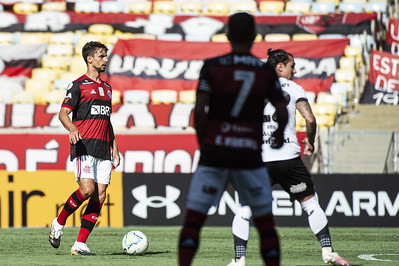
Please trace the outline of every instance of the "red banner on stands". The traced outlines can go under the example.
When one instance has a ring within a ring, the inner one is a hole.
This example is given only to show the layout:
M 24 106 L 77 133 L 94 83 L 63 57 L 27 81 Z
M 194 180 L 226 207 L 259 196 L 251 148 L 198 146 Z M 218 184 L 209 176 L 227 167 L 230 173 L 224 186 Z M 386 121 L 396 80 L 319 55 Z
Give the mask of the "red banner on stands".
M 373 50 L 371 56 L 371 66 L 366 84 L 361 98 L 360 103 L 380 105 L 383 104 L 398 105 L 399 101 L 399 56 L 396 56 L 388 52 L 382 52 Z
M 390 17 L 387 32 L 385 50 L 390 52 L 393 54 L 399 55 L 399 19 L 391 18 Z
M 119 40 L 112 51 L 106 72 L 106 79 L 115 89 L 120 91 L 141 89 L 151 91 L 157 89 L 166 89 L 179 90 L 195 89 L 199 73 L 203 63 L 203 59 L 230 52 L 230 45 L 226 43 L 200 42 L 180 42 L 145 40 Z M 256 42 L 251 52 L 261 58 L 266 58 L 268 48 L 287 50 L 294 55 L 297 69 L 296 80 L 308 91 L 313 91 L 317 93 L 321 91 L 329 91 L 338 63 L 339 58 L 343 55 L 345 46 L 349 43 L 348 39 L 328 39 L 330 40 L 275 42 Z

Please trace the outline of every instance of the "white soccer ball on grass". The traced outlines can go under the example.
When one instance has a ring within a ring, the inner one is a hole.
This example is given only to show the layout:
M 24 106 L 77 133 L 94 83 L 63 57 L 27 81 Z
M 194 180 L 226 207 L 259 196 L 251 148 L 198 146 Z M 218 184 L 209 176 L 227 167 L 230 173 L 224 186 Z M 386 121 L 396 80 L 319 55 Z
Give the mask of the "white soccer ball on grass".
M 125 234 L 122 241 L 122 247 L 126 254 L 133 255 L 140 255 L 144 254 L 147 250 L 149 245 L 148 239 L 144 233 L 140 231 L 134 230 L 136 231 L 131 231 Z

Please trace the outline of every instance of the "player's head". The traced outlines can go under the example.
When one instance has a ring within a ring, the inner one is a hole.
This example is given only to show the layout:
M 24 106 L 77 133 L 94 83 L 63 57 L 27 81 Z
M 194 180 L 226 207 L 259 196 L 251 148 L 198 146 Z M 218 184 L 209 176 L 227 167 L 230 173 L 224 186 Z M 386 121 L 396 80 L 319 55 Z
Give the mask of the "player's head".
M 103 44 L 99 42 L 95 41 L 90 41 L 85 44 L 82 49 L 82 54 L 84 61 L 85 59 L 86 64 L 92 64 L 92 66 L 96 69 L 101 72 L 105 70 L 105 68 L 107 61 L 107 56 L 108 48 Z
M 227 34 L 228 38 L 232 45 L 236 44 L 241 45 L 252 45 L 255 38 L 255 21 L 254 17 L 250 14 L 246 12 L 240 12 L 234 14 L 229 18 L 228 25 L 228 30 Z
M 280 49 L 274 50 L 270 48 L 269 50 L 268 48 L 268 56 L 267 63 L 274 67 L 279 77 L 283 77 L 287 79 L 292 80 L 294 75 L 296 72 L 294 58 L 292 54 L 284 50 Z

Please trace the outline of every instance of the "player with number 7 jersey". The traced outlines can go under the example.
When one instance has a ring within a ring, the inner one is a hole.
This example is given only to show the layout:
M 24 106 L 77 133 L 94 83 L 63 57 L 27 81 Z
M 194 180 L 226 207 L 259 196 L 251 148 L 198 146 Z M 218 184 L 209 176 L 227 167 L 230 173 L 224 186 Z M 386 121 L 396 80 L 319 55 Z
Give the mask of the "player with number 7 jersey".
M 204 129 L 201 143 L 201 153 L 200 164 L 211 166 L 241 168 L 254 168 L 263 165 L 262 159 L 259 155 L 262 143 L 262 128 L 263 110 L 266 98 L 273 103 L 285 101 L 275 70 L 270 67 L 250 53 L 239 53 L 234 51 L 228 54 L 206 60 L 201 71 L 197 93 L 209 93 L 212 97 L 210 102 L 206 125 Z

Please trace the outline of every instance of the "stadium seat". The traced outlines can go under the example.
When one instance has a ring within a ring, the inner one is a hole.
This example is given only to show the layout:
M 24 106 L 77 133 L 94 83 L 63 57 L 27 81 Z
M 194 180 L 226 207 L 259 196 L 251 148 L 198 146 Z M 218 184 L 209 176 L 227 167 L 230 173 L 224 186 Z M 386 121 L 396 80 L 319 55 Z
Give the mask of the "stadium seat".
M 67 5 L 66 1 L 53 1 L 49 2 L 44 2 L 41 7 L 41 10 L 44 11 L 57 11 L 62 12 L 67 10 Z
M 346 56 L 350 56 L 355 57 L 356 64 L 356 68 L 358 68 L 362 67 L 363 63 L 362 48 L 363 50 L 362 46 L 359 46 L 347 45 L 344 50 L 344 55 Z
M 312 2 L 311 5 L 311 13 L 316 14 L 323 14 L 334 13 L 336 10 L 336 6 L 335 2 L 331 1 L 332 2 Z
M 316 0 L 316 2 L 331 2 L 331 1 L 335 3 L 335 4 L 336 9 L 341 1 L 339 0 Z
M 195 103 L 196 99 L 196 90 L 183 90 L 179 92 L 179 102 L 184 103 Z
M 3 99 L 3 103 L 7 103 L 8 104 L 12 103 L 12 95 L 16 92 L 24 91 L 24 88 L 21 82 L 16 81 L 2 78 L 0 84 L 0 91 L 2 94 Z
M 59 78 L 60 76 L 60 71 L 55 69 L 38 68 L 34 68 L 33 70 L 32 68 L 32 76 L 31 78 L 35 80 L 46 80 L 53 81 Z
M 362 13 L 363 11 L 363 4 L 358 2 L 340 2 L 338 8 L 338 9 L 340 12 L 349 13 Z
M 50 91 L 42 94 L 41 96 L 40 94 L 40 99 L 37 99 L 36 102 L 38 101 L 43 104 L 60 103 L 64 100 L 65 96 L 65 91 L 59 90 L 53 90 L 55 91 Z
M 306 121 L 300 113 L 301 112 L 297 111 L 295 117 L 295 121 L 296 125 L 295 126 L 297 131 L 302 131 L 306 129 Z
M 145 104 L 148 104 L 150 100 L 150 94 L 148 91 L 144 90 L 125 90 L 123 94 L 123 103 Z
M 308 14 L 310 11 L 310 3 L 308 2 L 297 2 L 287 1 L 285 7 L 284 14 Z
M 368 1 L 370 2 L 366 2 L 364 6 L 364 11 L 368 12 L 369 13 L 377 12 L 386 13 L 387 6 L 387 2 L 385 1 Z
M 69 63 L 70 58 L 57 56 L 58 57 L 52 56 L 46 56 L 42 58 L 42 67 L 45 68 L 54 69 L 65 70 L 69 67 L 70 61 Z
M 13 5 L 13 11 L 17 14 L 22 14 L 26 15 L 27 14 L 36 13 L 39 11 L 39 7 L 38 4 L 34 3 L 22 2 L 18 2 Z
M 97 34 L 78 34 L 78 36 L 79 38 L 77 43 L 74 48 L 75 55 L 82 55 L 82 49 L 85 44 L 90 41 L 94 41 L 105 42 L 104 40 L 108 38 L 104 36 Z
M 144 33 L 136 33 L 132 34 L 132 35 L 130 39 L 143 39 L 156 40 L 156 35 L 152 34 Z
M 51 44 L 74 44 L 75 42 L 75 34 L 72 32 L 62 32 L 60 33 L 53 33 L 50 35 L 49 42 Z
M 312 110 L 316 118 L 317 123 L 320 128 L 327 128 L 335 124 L 335 120 L 337 112 L 337 108 L 336 104 L 330 103 L 316 103 L 311 105 Z
M 201 14 L 203 11 L 203 2 L 201 1 L 182 1 L 180 5 L 180 13 L 197 14 Z
M 226 1 L 209 1 L 206 6 L 206 14 L 212 16 L 226 16 L 229 14 L 230 10 L 230 2 Z
M 338 34 L 330 33 L 332 34 L 327 33 L 326 34 L 322 34 L 318 35 L 318 38 L 321 39 L 340 39 L 347 38 L 347 36 L 342 34 Z
M 355 70 L 343 69 L 337 69 L 335 75 L 335 80 L 338 82 L 349 82 L 353 84 L 353 81 L 354 83 L 356 77 Z
M 249 0 L 246 0 L 242 1 L 235 1 L 231 3 L 231 12 L 235 12 L 242 11 L 248 12 L 254 14 L 256 14 L 258 10 L 257 7 L 257 2 L 255 1 Z
M 13 93 L 11 102 L 12 104 L 23 103 L 34 103 L 35 101 L 35 93 L 31 91 L 27 91 L 23 90 L 25 91 L 18 91 Z
M 52 90 L 51 84 L 50 80 L 45 80 L 31 79 L 27 79 L 25 82 L 25 90 L 28 91 L 34 91 L 32 92 L 41 91 L 48 91 Z
M 74 53 L 74 46 L 71 44 L 50 44 L 47 46 L 47 50 L 46 54 L 50 56 L 72 56 Z
M 150 14 L 151 12 L 152 6 L 152 2 L 150 1 L 134 1 L 128 3 L 128 7 L 127 9 L 128 13 L 139 14 Z
M 180 41 L 184 38 L 183 37 L 180 33 L 163 33 L 165 34 L 160 34 L 156 36 L 158 40 L 171 41 Z
M 155 104 L 167 104 L 176 103 L 177 101 L 177 91 L 173 90 L 168 90 L 158 89 L 160 90 L 155 90 L 151 91 L 151 102 Z
M 307 99 L 308 99 L 308 103 L 311 104 L 315 103 L 316 95 L 316 93 L 312 91 L 305 91 Z
M 75 2 L 75 12 L 78 13 L 99 13 L 100 11 L 100 2 L 96 1 L 79 1 Z
M 21 32 L 19 36 L 19 43 L 22 44 L 31 44 L 48 43 L 50 38 L 50 34 L 49 33 L 35 32 Z
M 273 15 L 278 15 L 282 12 L 284 11 L 285 3 L 284 1 L 261 1 L 259 4 L 259 11 L 262 13 Z
M 270 33 L 265 35 L 265 41 L 270 42 L 275 42 L 290 41 L 291 39 L 290 35 L 285 33 Z
M 317 40 L 318 38 L 319 37 L 315 34 L 301 33 L 295 33 L 297 34 L 293 34 L 292 39 L 292 40 L 296 41 L 300 41 Z
M 122 95 L 121 91 L 117 90 L 113 90 L 112 93 L 112 104 L 117 104 L 121 103 L 121 95 Z
M 114 31 L 114 27 L 108 24 L 93 24 L 89 26 L 88 31 L 89 34 L 109 35 L 112 35 Z
M 0 32 L 0 44 L 14 44 L 15 40 L 14 35 L 14 33 L 10 32 Z
M 125 11 L 125 3 L 120 1 L 102 1 L 100 4 L 100 8 L 101 12 L 106 13 L 121 13 Z
M 224 33 L 219 33 L 221 34 L 216 34 L 212 35 L 211 40 L 213 42 L 229 42 L 229 41 L 226 34 Z
M 257 33 L 255 37 L 254 42 L 259 42 L 263 41 L 263 36 L 259 33 Z
M 355 70 L 356 68 L 356 66 L 355 57 L 351 56 L 342 56 L 339 60 L 339 67 L 340 69 L 344 69 Z
M 153 13 L 158 13 L 171 14 L 175 14 L 177 10 L 177 3 L 174 1 L 162 0 L 158 0 L 153 2 Z
M 69 68 L 71 72 L 84 74 L 87 70 L 87 67 L 85 62 L 81 56 L 73 56 L 71 59 L 70 64 L 70 68 Z

